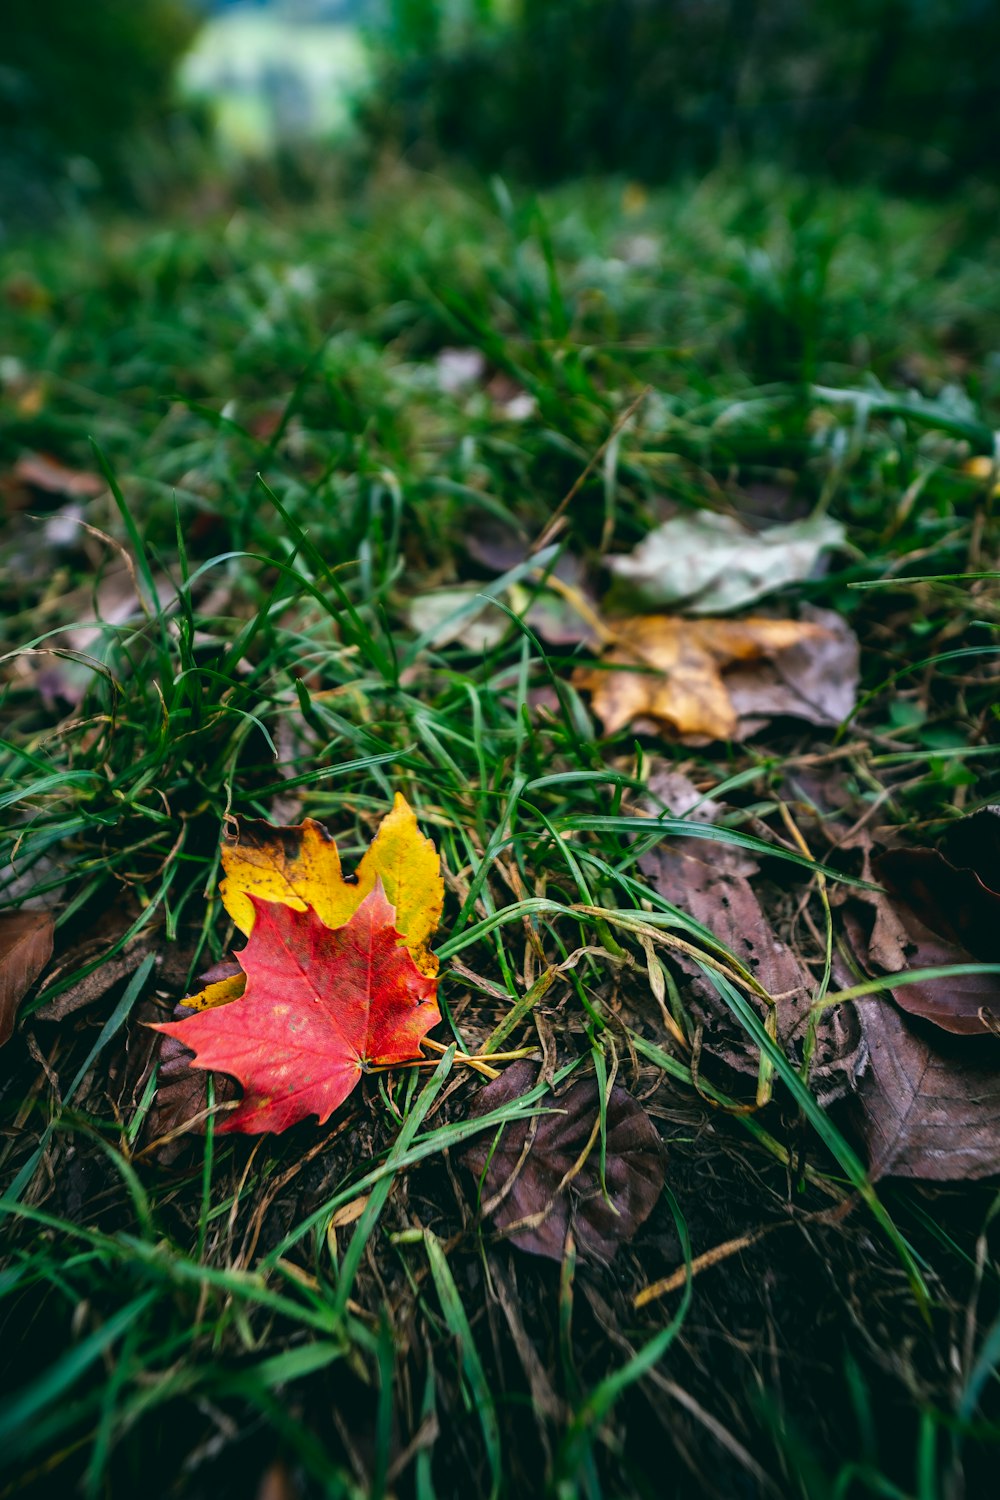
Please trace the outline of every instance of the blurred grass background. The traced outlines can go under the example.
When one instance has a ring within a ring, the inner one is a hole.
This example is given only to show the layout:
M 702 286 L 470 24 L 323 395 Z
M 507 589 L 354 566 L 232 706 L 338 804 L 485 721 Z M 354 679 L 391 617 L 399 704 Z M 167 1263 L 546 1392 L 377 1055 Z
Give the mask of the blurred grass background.
M 220 170 L 235 150 L 261 154 L 305 139 L 372 159 L 389 152 L 424 168 L 455 160 L 536 183 L 610 172 L 651 183 L 760 158 L 793 171 L 937 195 L 996 182 L 1000 97 L 992 79 L 1000 36 L 1000 9 L 984 0 L 778 0 L 764 7 L 754 0 L 486 0 L 96 0 L 52 0 L 44 6 L 9 0 L 0 70 L 0 140 L 5 221 L 105 193 L 146 197 L 170 187 L 171 168 L 181 181 Z

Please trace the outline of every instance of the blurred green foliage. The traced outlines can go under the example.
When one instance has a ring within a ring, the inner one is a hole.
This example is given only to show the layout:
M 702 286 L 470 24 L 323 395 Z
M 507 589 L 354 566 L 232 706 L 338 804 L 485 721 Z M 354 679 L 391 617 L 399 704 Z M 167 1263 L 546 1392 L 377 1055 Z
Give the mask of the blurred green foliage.
M 732 154 L 765 156 L 799 169 L 872 177 L 901 186 L 939 188 L 969 174 L 996 175 L 1000 100 L 993 78 L 1000 39 L 1000 7 L 987 0 L 722 0 L 387 0 L 391 22 L 378 37 L 380 87 L 364 114 L 374 136 L 411 152 L 458 154 L 487 169 L 500 169 L 543 181 L 593 171 L 615 171 L 654 181 L 680 170 L 701 171 Z
M 160 126 L 170 111 L 176 64 L 197 30 L 198 16 L 183 0 L 9 0 L 4 7 L 4 38 L 0 61 L 0 187 L 7 201 L 5 215 L 24 207 L 41 206 L 67 182 L 116 190 L 126 185 L 128 153 L 137 137 Z

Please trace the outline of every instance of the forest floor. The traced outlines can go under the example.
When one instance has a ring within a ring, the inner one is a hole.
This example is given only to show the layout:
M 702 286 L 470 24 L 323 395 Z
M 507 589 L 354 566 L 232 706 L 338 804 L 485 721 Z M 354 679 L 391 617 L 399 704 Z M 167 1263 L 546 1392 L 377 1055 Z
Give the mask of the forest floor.
M 0 414 L 3 887 L 0 926 L 0 1073 L 0 1497 L 79 1493 L 87 1497 L 714 1496 L 959 1500 L 989 1493 L 1000 1439 L 997 1166 L 1000 1162 L 1000 835 L 988 806 L 997 750 L 997 429 L 1000 425 L 1000 282 L 993 202 L 917 205 L 750 172 L 660 192 L 601 182 L 535 197 L 393 173 L 350 200 L 77 225 L 0 248 Z M 220 854 L 258 818 L 285 828 L 316 818 L 353 868 L 400 792 L 441 855 L 446 901 L 436 936 L 441 1020 L 425 1065 L 370 1072 L 324 1126 L 309 1118 L 276 1135 L 227 1133 L 234 1088 L 150 1031 L 234 949 L 234 928 L 219 898 Z

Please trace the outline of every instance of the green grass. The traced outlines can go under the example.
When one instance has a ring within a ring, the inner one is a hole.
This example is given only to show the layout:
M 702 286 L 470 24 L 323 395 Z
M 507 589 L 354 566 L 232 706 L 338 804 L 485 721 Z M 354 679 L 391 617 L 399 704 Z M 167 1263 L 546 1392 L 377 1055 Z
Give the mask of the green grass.
M 967 470 L 1000 424 L 1000 304 L 993 240 L 973 204 L 941 210 L 754 176 L 623 201 L 620 183 L 567 189 L 541 202 L 393 176 L 352 200 L 175 225 L 86 224 L 0 254 L 5 400 L 0 412 L 0 473 L 28 449 L 107 475 L 109 496 L 86 504 L 79 543 L 54 543 L 44 527 L 62 501 L 40 495 L 7 519 L 1 633 L 6 904 L 41 895 L 55 906 L 61 971 L 31 998 L 2 1062 L 0 1377 L 12 1394 L 0 1420 L 8 1493 L 247 1495 L 280 1457 L 305 1495 L 660 1494 L 666 1465 L 677 1493 L 949 1496 L 964 1471 L 972 1494 L 996 1443 L 997 1281 L 988 1246 L 994 1191 L 869 1185 L 842 1114 L 823 1109 L 737 988 L 706 966 L 774 1081 L 774 1104 L 741 1114 L 730 1075 L 671 1046 L 648 1003 L 645 944 L 680 934 L 712 955 L 711 937 L 649 890 L 639 872 L 638 805 L 651 754 L 682 764 L 733 808 L 717 837 L 751 845 L 811 754 L 828 754 L 839 785 L 920 840 L 985 798 L 996 728 L 993 480 Z M 446 1029 L 462 1048 L 549 1040 L 560 1067 L 609 1069 L 654 1103 L 669 1146 L 670 1199 L 612 1269 L 537 1264 L 491 1244 L 456 1156 L 465 1139 L 545 1105 L 542 1087 L 494 1117 L 464 1119 L 476 1081 L 445 1056 L 430 1077 L 403 1071 L 358 1093 L 327 1128 L 253 1140 L 188 1136 L 171 1162 L 143 1150 L 157 1083 L 152 1034 L 144 1030 L 232 940 L 216 891 L 220 831 L 228 814 L 324 819 L 350 861 L 399 788 L 441 848 L 449 892 L 440 939 Z M 839 737 L 778 727 L 746 745 L 692 752 L 623 735 L 604 741 L 569 678 L 580 651 L 545 648 L 519 617 L 563 546 L 589 562 L 631 546 L 672 502 L 710 506 L 735 489 L 788 491 L 844 520 L 852 548 L 833 573 L 788 595 L 841 610 L 862 638 L 865 696 Z M 409 599 L 469 577 L 493 597 L 505 633 L 484 652 L 419 639 L 408 623 Z M 535 560 L 490 583 L 462 547 L 469 528 L 503 518 L 531 542 L 577 485 L 563 530 Z M 635 1313 L 632 1293 L 726 1240 L 784 1215 L 801 1225 Z M 520 1313 L 555 1395 L 543 1415 L 492 1286 L 495 1256 L 517 1277 Z M 82 977 L 127 950 L 142 961 L 93 1005 L 55 1024 L 34 1018 Z M 506 391 L 440 389 L 433 359 L 443 347 L 477 348 Z M 79 651 L 65 632 L 109 603 L 107 577 L 128 557 L 136 607 Z M 767 869 L 776 902 L 809 886 L 803 860 L 774 844 Z M 327 1232 L 332 1214 L 368 1193 L 356 1224 Z M 583 946 L 589 950 L 551 986 L 545 972 Z M 505 407 L 515 387 L 534 398 L 527 415 Z

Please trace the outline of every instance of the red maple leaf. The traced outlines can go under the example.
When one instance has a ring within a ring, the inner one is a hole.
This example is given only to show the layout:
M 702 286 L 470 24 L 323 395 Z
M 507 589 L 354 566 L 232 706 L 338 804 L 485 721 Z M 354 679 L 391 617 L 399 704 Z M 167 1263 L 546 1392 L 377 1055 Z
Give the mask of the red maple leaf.
M 193 1066 L 228 1073 L 243 1085 L 244 1095 L 239 1108 L 218 1125 L 219 1131 L 253 1133 L 283 1130 L 313 1114 L 322 1125 L 353 1089 L 368 1065 L 398 1063 L 417 1057 L 420 1040 L 442 1019 L 434 1000 L 436 983 L 419 971 L 394 927 L 395 911 L 378 882 L 349 920 L 338 929 L 327 929 L 310 906 L 303 911 L 254 898 L 255 920 L 247 945 L 237 956 L 248 978 L 243 998 L 155 1028 L 194 1050 Z

